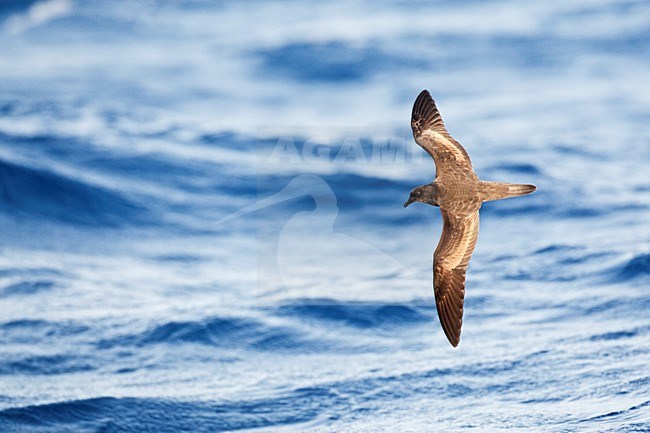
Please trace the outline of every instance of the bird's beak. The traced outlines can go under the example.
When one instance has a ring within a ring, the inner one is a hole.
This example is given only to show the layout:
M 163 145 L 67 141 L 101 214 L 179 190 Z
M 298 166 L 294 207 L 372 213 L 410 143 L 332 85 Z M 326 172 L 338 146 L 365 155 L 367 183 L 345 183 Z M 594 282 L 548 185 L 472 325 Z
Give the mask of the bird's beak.
M 409 198 L 404 204 L 404 206 L 405 208 L 409 206 L 414 200 L 413 198 Z

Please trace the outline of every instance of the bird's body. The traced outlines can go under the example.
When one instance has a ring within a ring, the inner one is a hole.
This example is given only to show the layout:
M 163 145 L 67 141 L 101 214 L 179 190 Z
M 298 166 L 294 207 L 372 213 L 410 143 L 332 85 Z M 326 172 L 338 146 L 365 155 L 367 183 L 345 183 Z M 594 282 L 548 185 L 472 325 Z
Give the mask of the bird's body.
M 466 271 L 478 238 L 479 226 L 479 210 L 484 202 L 523 195 L 531 193 L 537 188 L 533 185 L 513 184 L 502 182 L 481 181 L 474 172 L 469 156 L 465 150 L 447 131 L 436 106 L 428 91 L 424 90 L 417 98 L 413 108 L 411 124 L 416 142 L 433 157 L 436 167 L 436 176 L 434 182 L 413 189 L 405 207 L 414 202 L 421 202 L 440 207 L 443 220 L 443 229 L 440 241 L 434 253 L 434 290 L 439 318 L 447 338 L 454 347 L 459 344 L 462 322 Z

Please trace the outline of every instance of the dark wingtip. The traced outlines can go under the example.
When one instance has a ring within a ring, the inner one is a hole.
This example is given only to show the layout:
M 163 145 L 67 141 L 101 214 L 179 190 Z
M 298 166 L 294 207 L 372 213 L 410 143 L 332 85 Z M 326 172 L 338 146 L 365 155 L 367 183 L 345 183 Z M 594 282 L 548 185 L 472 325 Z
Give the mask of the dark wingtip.
M 460 309 L 459 313 L 453 313 L 449 307 L 450 306 L 440 302 L 436 302 L 440 323 L 447 339 L 454 348 L 457 347 L 460 341 L 460 337 L 462 330 L 462 322 L 463 308 Z M 458 314 L 460 316 L 453 317 Z M 457 318 L 460 317 L 460 320 Z
M 428 111 L 427 109 L 432 105 L 435 107 L 435 103 L 432 98 L 428 90 L 424 89 L 418 96 L 415 101 L 413 106 L 412 113 L 412 119 L 419 119 L 424 118 Z
M 426 88 L 419 95 L 414 103 L 412 112 L 411 125 L 415 134 L 418 134 L 422 131 L 432 127 L 435 125 L 440 126 L 444 129 L 444 125 L 434 101 Z
M 444 331 L 447 338 L 451 345 L 455 348 L 459 345 L 460 339 L 460 332 L 456 335 L 451 335 L 453 334 L 447 332 L 447 330 L 443 328 Z
M 432 97 L 427 89 L 423 89 L 420 93 L 416 99 L 414 106 L 414 108 L 419 105 L 423 103 L 427 103 L 430 99 L 432 102 Z

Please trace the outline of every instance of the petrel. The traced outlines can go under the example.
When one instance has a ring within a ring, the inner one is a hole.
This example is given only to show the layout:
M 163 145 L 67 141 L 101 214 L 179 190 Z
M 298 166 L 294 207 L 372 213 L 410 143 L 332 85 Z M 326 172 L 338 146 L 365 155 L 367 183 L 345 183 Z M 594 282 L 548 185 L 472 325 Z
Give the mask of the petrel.
M 443 227 L 441 237 L 433 256 L 433 285 L 438 315 L 445 334 L 451 344 L 455 347 L 459 344 L 462 322 L 465 287 L 465 277 L 470 259 L 476 245 L 479 231 L 479 210 L 484 202 L 531 194 L 537 188 L 533 185 L 486 181 L 480 180 L 474 172 L 470 159 L 465 149 L 448 133 L 433 99 L 427 90 L 423 90 L 416 99 L 412 112 L 411 124 L 415 141 L 433 158 L 436 168 L 436 176 L 432 183 L 414 188 L 410 193 L 409 199 L 404 203 L 404 208 L 414 202 L 421 202 L 440 207 L 443 221 Z

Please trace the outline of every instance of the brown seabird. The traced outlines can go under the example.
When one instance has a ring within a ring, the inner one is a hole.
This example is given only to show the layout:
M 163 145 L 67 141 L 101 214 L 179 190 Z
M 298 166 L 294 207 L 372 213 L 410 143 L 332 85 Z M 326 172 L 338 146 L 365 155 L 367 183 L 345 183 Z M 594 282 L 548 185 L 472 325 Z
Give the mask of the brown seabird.
M 459 344 L 462 322 L 465 287 L 465 277 L 469 262 L 477 242 L 479 227 L 479 210 L 484 202 L 529 194 L 537 189 L 534 185 L 481 181 L 474 172 L 470 159 L 465 149 L 448 133 L 435 103 L 427 90 L 423 90 L 414 103 L 411 124 L 415 140 L 434 160 L 436 168 L 436 177 L 432 183 L 414 188 L 410 194 L 410 198 L 404 204 L 404 208 L 414 202 L 421 202 L 440 207 L 443 221 L 443 228 L 439 243 L 434 253 L 433 266 L 433 284 L 437 309 L 442 328 L 450 343 L 455 347 Z

